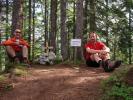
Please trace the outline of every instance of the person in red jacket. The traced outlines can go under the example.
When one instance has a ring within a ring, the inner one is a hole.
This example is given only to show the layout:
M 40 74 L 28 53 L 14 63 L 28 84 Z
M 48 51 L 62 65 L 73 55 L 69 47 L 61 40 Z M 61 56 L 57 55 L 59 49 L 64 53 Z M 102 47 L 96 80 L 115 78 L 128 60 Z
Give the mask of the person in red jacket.
M 22 58 L 24 62 L 24 63 L 28 63 L 28 48 L 30 47 L 27 41 L 23 39 L 21 35 L 22 35 L 21 30 L 20 29 L 16 29 L 13 34 L 13 37 L 3 42 L 2 45 L 5 45 L 6 47 L 7 52 L 9 56 L 14 60 L 12 61 L 19 61 L 20 58 Z
M 103 42 L 96 40 L 100 37 L 94 32 L 91 32 L 88 37 L 89 40 L 88 41 L 85 45 L 85 49 L 86 51 L 84 57 L 85 55 L 86 64 L 91 67 L 98 67 L 102 66 L 104 68 L 105 72 L 108 72 L 113 71 L 113 70 L 121 65 L 121 61 L 120 60 L 114 61 L 110 60 L 110 54 L 109 56 L 110 50 Z

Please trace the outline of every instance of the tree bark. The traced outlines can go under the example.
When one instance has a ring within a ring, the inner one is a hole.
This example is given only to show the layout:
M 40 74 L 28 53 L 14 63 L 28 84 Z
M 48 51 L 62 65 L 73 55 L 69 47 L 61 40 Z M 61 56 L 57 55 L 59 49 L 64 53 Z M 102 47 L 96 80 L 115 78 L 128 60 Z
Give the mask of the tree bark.
M 129 64 L 133 63 L 132 62 L 132 47 L 131 49 L 132 45 L 132 38 L 131 33 L 129 35 Z M 128 10 L 129 14 L 129 31 L 130 33 L 131 31 L 131 20 L 132 22 L 131 17 L 131 5 L 129 8 L 129 12 Z
M 50 45 L 53 46 L 54 50 L 53 50 L 56 54 L 56 38 L 57 24 L 57 0 L 51 0 L 51 17 L 50 15 L 51 19 L 50 17 L 51 23 L 50 24 L 51 28 L 50 31 L 51 29 L 50 34 Z
M 32 20 L 31 13 L 32 15 L 31 11 L 32 13 L 31 8 L 31 0 L 29 0 L 29 21 L 28 19 L 29 23 L 28 21 L 29 25 L 29 26 L 28 30 L 29 28 L 28 33 L 28 41 L 31 47 L 31 18 Z M 31 50 L 33 49 L 29 48 L 28 52 L 28 56 L 30 60 L 31 58 Z
M 75 20 L 75 14 L 76 4 L 74 0 L 73 3 L 73 38 L 75 38 L 75 27 L 76 29 Z
M 89 1 L 87 0 L 85 0 L 85 4 L 84 13 L 84 32 L 82 33 L 87 34 L 88 30 L 87 31 L 88 27 L 88 5 Z
M 11 31 L 12 35 L 15 30 L 17 28 L 22 30 L 23 24 L 23 0 L 14 0 L 13 3 L 13 7 L 12 20 L 12 33 Z
M 61 3 L 61 7 L 60 5 L 61 9 L 61 53 L 63 60 L 63 61 L 67 60 L 68 56 L 68 48 L 67 41 L 68 43 L 67 39 L 68 40 L 67 36 L 68 38 L 66 30 L 66 0 L 62 0 L 60 1 Z
M 109 42 L 108 44 L 109 39 L 108 28 L 109 30 L 108 18 L 108 13 L 106 15 L 106 45 L 109 46 Z M 108 12 L 108 4 L 108 0 L 104 0 L 106 1 L 106 12 Z
M 90 0 L 90 31 L 96 31 L 96 24 L 95 15 L 96 11 L 95 4 L 95 0 Z
M 78 38 L 82 40 L 83 28 L 83 1 L 85 0 L 77 0 L 76 5 L 76 37 L 74 38 Z M 76 56 L 77 60 L 82 60 L 83 59 L 82 52 L 82 48 L 81 47 L 77 49 Z
M 32 33 L 33 31 L 32 35 L 33 33 L 33 38 L 32 43 L 33 41 L 32 48 L 32 60 L 34 63 L 35 52 L 34 54 L 35 50 L 35 0 L 33 0 L 33 29 Z
M 48 8 L 47 4 L 48 6 L 47 0 L 45 0 L 45 17 L 44 15 L 45 19 L 44 17 L 45 23 L 45 46 L 47 41 L 48 43 Z
M 0 1 L 0 14 L 2 10 L 2 1 Z
M 8 38 L 9 29 L 8 26 L 9 20 L 8 16 L 9 12 L 9 2 L 10 1 L 6 0 L 6 41 Z

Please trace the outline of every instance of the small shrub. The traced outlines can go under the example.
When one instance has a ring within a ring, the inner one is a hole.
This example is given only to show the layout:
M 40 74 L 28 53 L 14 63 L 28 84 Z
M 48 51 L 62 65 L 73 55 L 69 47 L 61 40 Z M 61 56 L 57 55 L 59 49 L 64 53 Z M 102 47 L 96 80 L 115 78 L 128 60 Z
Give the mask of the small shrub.
M 133 91 L 133 87 L 129 87 L 124 84 L 121 84 L 121 86 L 117 86 L 117 85 L 112 86 L 112 88 L 106 92 L 106 96 L 104 96 L 103 100 L 133 100 L 133 93 L 132 95 Z
M 104 95 L 102 99 L 105 100 L 133 100 L 133 88 L 132 86 L 128 86 L 128 84 L 125 84 L 124 80 L 124 76 L 125 77 L 127 73 L 132 67 L 128 66 L 124 66 L 114 72 L 108 79 L 103 81 L 102 84 L 103 93 Z

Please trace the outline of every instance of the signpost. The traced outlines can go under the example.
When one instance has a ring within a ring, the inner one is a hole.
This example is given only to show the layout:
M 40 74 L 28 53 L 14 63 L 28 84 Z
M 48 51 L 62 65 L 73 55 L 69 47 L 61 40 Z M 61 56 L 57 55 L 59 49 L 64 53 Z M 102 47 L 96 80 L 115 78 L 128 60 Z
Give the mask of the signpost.
M 74 47 L 81 47 L 81 39 L 71 39 L 71 46 Z
M 77 56 L 76 57 L 77 47 L 81 47 L 81 39 L 71 39 L 70 44 L 73 48 L 74 46 L 74 64 L 76 64 L 76 60 Z

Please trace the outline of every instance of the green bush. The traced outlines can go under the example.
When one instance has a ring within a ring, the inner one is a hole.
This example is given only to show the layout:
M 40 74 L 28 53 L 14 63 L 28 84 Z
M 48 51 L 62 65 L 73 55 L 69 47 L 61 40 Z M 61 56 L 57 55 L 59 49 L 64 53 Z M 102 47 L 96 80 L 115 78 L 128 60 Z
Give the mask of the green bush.
M 103 94 L 104 94 L 102 99 L 105 100 L 133 100 L 133 88 L 132 86 L 128 86 L 128 84 L 125 84 L 124 80 L 125 76 L 130 69 L 131 68 L 133 67 L 130 66 L 124 66 L 114 72 L 108 79 L 103 81 L 102 84 Z
M 118 86 L 116 85 L 112 86 L 112 88 L 106 92 L 106 96 L 104 96 L 103 100 L 133 100 L 133 87 L 129 87 L 123 84 L 120 85 L 122 86 Z

